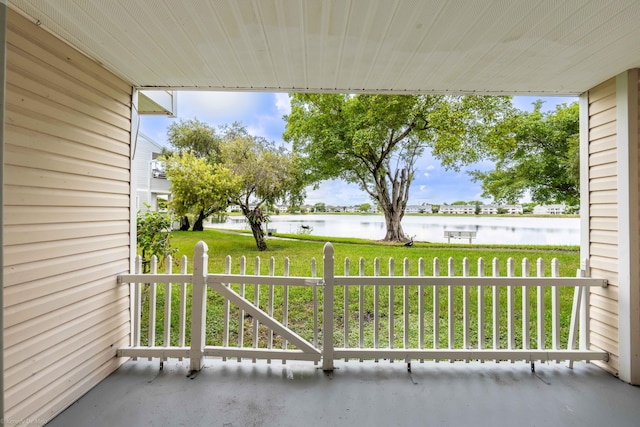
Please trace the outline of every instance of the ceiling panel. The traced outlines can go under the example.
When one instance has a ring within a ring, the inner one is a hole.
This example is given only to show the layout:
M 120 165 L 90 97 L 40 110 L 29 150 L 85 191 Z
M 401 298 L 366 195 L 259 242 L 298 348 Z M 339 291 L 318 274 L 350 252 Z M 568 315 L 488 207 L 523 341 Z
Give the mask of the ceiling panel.
M 9 0 L 9 5 L 80 50 L 99 61 L 137 87 L 196 88 L 218 90 L 313 91 L 415 93 L 563 94 L 578 94 L 627 69 L 640 66 L 640 0 L 349 0 L 317 1 L 269 0 L 126 0 L 97 1 L 79 0 Z

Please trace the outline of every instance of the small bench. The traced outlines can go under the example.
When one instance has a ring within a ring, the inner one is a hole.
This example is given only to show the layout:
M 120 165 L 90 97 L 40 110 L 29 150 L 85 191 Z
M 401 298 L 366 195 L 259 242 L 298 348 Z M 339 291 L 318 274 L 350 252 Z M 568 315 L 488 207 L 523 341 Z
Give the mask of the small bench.
M 468 239 L 470 244 L 472 243 L 472 239 L 476 238 L 476 231 L 458 230 L 444 230 L 444 236 L 450 244 L 451 238 L 458 239 Z

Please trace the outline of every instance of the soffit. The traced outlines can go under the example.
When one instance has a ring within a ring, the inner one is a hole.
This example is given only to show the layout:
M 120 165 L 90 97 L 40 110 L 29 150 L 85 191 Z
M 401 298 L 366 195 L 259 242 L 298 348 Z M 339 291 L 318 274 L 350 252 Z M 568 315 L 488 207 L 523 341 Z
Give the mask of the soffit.
M 640 66 L 640 3 L 636 0 L 413 0 L 346 0 L 324 1 L 262 0 L 115 0 L 105 1 L 73 0 L 9 0 L 9 5 L 138 87 L 221 90 L 372 92 L 407 93 L 463 93 L 576 95 L 625 70 Z

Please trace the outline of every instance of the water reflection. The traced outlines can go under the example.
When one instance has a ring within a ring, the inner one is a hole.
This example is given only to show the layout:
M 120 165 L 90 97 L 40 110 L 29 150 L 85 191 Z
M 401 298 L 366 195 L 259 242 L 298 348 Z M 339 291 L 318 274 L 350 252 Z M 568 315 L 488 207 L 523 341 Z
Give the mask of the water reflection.
M 405 232 L 409 236 L 415 235 L 416 241 L 445 242 L 444 230 L 469 231 L 476 231 L 475 243 L 498 244 L 519 244 L 580 245 L 580 218 L 557 217 L 534 218 L 524 216 L 500 217 L 466 216 L 462 217 L 450 216 L 406 216 L 401 223 Z M 386 230 L 383 216 L 360 215 L 273 215 L 268 226 L 282 233 L 296 233 L 302 224 L 313 228 L 312 235 L 335 237 L 355 237 L 376 240 L 383 239 Z M 248 227 L 243 217 L 229 217 L 226 223 L 208 225 L 212 228 L 246 229 Z

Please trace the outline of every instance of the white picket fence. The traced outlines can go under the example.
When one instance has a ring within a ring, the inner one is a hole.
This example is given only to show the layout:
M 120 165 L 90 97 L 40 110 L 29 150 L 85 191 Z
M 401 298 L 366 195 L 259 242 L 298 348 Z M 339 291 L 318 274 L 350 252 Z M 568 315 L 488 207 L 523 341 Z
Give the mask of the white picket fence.
M 554 360 L 607 360 L 607 352 L 588 349 L 588 318 L 587 287 L 608 285 L 605 280 L 586 277 L 588 268 L 578 270 L 576 277 L 559 277 L 558 260 L 552 260 L 551 277 L 544 277 L 545 264 L 539 259 L 532 278 L 528 259 L 522 260 L 521 276 L 516 277 L 514 259 L 506 262 L 506 275 L 501 276 L 499 262 L 493 259 L 490 276 L 484 277 L 485 266 L 482 258 L 477 261 L 477 275 L 471 276 L 471 263 L 465 258 L 462 264 L 462 276 L 454 276 L 454 260 L 448 259 L 444 276 L 439 258 L 433 259 L 433 275 L 425 276 L 425 260 L 418 260 L 417 275 L 410 276 L 409 260 L 403 260 L 401 276 L 396 274 L 395 260 L 389 260 L 388 276 L 381 276 L 380 260 L 374 259 L 373 275 L 365 276 L 365 259 L 358 260 L 358 275 L 351 275 L 351 262 L 346 258 L 342 275 L 335 274 L 334 251 L 330 243 L 325 244 L 322 277 L 318 277 L 315 259 L 311 260 L 309 277 L 289 277 L 288 258 L 284 263 L 282 275 L 275 275 L 275 260 L 270 258 L 268 275 L 261 275 L 260 257 L 255 259 L 253 274 L 248 274 L 246 258 L 240 258 L 239 274 L 231 274 L 232 258 L 227 256 L 224 274 L 207 273 L 207 245 L 200 241 L 195 249 L 193 272 L 187 275 L 187 257 L 182 257 L 179 275 L 172 272 L 172 258 L 166 259 L 166 273 L 157 273 L 157 259 L 151 261 L 151 274 L 141 274 L 141 260 L 137 260 L 136 273 L 119 275 L 119 283 L 130 284 L 132 293 L 132 345 L 117 351 L 123 357 L 189 358 L 191 370 L 200 370 L 205 357 L 242 360 L 306 360 L 322 364 L 323 370 L 332 370 L 335 359 L 356 360 L 424 361 L 517 360 L 532 362 Z M 566 291 L 573 292 L 571 307 L 560 307 Z M 569 326 L 563 319 L 570 312 Z M 157 330 L 162 331 L 162 338 L 156 336 Z

